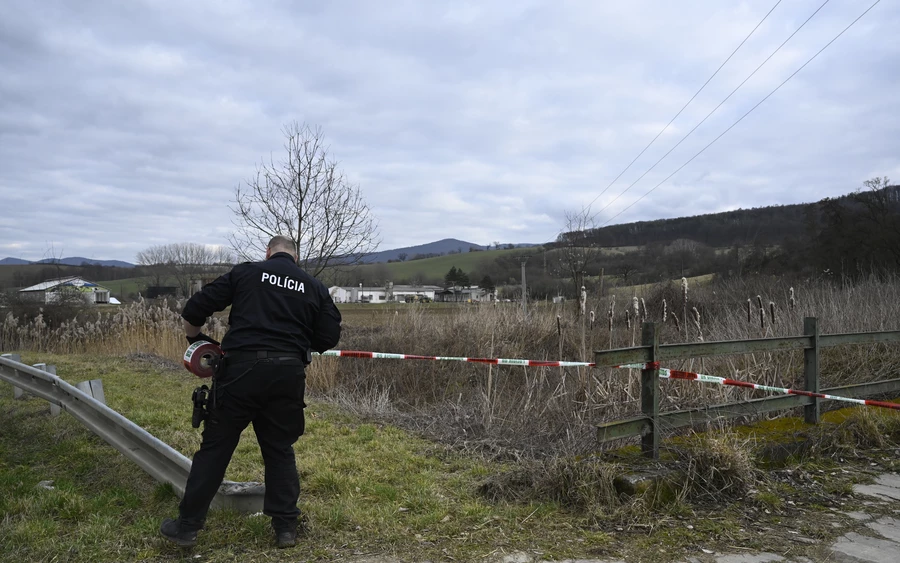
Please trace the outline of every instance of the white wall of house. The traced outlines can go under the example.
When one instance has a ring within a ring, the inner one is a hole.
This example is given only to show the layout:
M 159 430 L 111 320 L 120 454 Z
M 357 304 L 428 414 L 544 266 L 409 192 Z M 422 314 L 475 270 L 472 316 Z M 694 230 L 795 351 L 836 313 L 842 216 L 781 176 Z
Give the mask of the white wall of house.
M 419 286 L 395 285 L 387 288 L 379 286 L 365 287 L 357 287 L 351 286 L 347 287 L 335 286 L 329 288 L 329 292 L 336 303 L 352 303 L 365 302 L 370 303 L 405 302 L 407 296 L 417 296 L 435 300 L 435 292 L 442 288 L 435 286 Z
M 110 290 L 91 282 L 89 282 L 77 277 L 68 277 L 44 282 L 19 290 L 19 295 L 25 299 L 50 304 L 57 303 L 72 295 L 78 295 L 91 304 L 106 304 L 110 302 Z

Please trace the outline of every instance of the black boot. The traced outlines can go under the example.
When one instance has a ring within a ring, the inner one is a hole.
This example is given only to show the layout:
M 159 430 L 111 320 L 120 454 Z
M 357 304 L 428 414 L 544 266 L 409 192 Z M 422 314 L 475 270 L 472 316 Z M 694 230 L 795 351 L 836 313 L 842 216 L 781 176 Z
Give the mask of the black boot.
M 165 518 L 160 527 L 160 532 L 166 539 L 180 547 L 191 547 L 195 545 L 197 540 L 197 530 L 190 531 L 182 530 L 179 521 L 169 518 Z
M 297 531 L 294 529 L 287 529 L 289 530 L 277 531 L 275 535 L 276 543 L 276 548 L 284 548 L 295 547 L 297 540 Z

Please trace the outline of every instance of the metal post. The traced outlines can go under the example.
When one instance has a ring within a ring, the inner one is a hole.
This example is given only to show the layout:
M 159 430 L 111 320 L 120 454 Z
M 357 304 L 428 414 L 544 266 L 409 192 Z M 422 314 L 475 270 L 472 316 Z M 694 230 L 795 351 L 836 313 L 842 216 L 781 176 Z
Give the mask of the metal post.
M 660 439 L 658 426 L 659 418 L 659 377 L 657 369 L 642 369 L 641 374 L 641 406 L 642 412 L 649 422 L 649 431 L 642 435 L 641 444 L 642 453 L 646 456 L 655 459 L 659 459 L 659 443 Z M 658 329 L 655 323 L 645 322 L 642 326 L 642 346 L 651 346 L 649 362 L 656 362 L 658 357 Z
M 24 391 L 17 387 L 13 386 L 13 395 L 14 399 L 24 399 Z M 21 356 L 18 354 L 11 354 L 7 353 L 2 355 L 2 357 L 16 362 L 21 362 Z
M 820 335 L 816 317 L 806 317 L 804 320 L 804 335 L 811 336 L 812 342 L 812 347 L 804 350 L 804 360 L 805 390 L 810 392 L 819 393 L 819 337 Z M 818 424 L 820 421 L 820 399 L 812 398 L 813 403 L 804 407 L 804 414 L 805 422 L 809 424 Z
M 76 384 L 76 388 L 82 391 L 86 394 L 97 400 L 102 404 L 106 404 L 105 395 L 102 384 L 102 380 L 97 379 L 80 382 Z
M 57 375 L 57 369 L 55 365 L 48 365 L 44 363 L 39 363 L 32 366 L 44 371 L 53 375 Z M 61 412 L 61 407 L 57 404 L 50 402 L 50 412 L 51 416 L 58 416 Z
M 525 264 L 528 258 L 521 258 L 521 267 L 522 289 L 522 302 L 523 318 L 527 318 L 527 290 L 525 274 Z

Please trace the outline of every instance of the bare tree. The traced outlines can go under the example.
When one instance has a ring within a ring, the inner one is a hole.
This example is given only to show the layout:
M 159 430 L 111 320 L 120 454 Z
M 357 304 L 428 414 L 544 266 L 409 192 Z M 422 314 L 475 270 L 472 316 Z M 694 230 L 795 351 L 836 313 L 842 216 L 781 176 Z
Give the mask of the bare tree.
M 336 161 L 330 159 L 321 129 L 294 122 L 282 129 L 286 138 L 284 158 L 277 162 L 271 158 L 257 167 L 256 177 L 235 189 L 235 225 L 239 230 L 228 239 L 242 257 L 251 258 L 264 251 L 270 237 L 280 234 L 289 237 L 295 242 L 299 264 L 317 277 L 331 264 L 358 264 L 364 255 L 375 250 L 379 243 L 376 223 L 357 185 L 351 184 L 339 169 Z
M 148 248 L 137 253 L 136 260 L 139 265 L 145 266 L 150 273 L 153 279 L 153 285 L 158 286 L 163 286 L 163 280 L 171 274 L 172 268 L 169 262 L 170 258 L 166 245 L 156 245 Z
M 577 291 L 581 286 L 585 285 L 584 279 L 590 267 L 600 260 L 601 250 L 589 238 L 590 232 L 595 226 L 593 218 L 590 213 L 590 208 L 586 208 L 578 212 L 565 212 L 565 231 L 557 237 L 557 244 L 559 248 L 560 268 L 569 273 Z
M 234 263 L 234 255 L 229 248 L 210 246 L 194 243 L 174 243 L 172 244 L 151 246 L 137 254 L 138 263 L 149 267 L 153 270 L 157 285 L 161 285 L 162 275 L 173 277 L 182 293 L 187 296 L 190 292 L 190 284 L 192 280 L 199 279 L 206 275 L 218 275 Z

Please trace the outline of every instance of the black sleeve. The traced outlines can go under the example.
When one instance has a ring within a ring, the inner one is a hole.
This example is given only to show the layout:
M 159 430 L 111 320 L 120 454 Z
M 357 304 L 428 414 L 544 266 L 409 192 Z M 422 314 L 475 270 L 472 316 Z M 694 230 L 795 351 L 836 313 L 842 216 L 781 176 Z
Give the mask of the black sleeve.
M 327 290 L 319 292 L 322 294 L 321 308 L 313 326 L 313 335 L 310 343 L 313 350 L 320 353 L 324 352 L 335 347 L 339 341 L 341 333 L 341 315 Z
M 207 318 L 215 312 L 223 310 L 233 302 L 232 271 L 221 276 L 211 283 L 203 287 L 201 291 L 193 295 L 185 305 L 181 316 L 191 324 L 201 328 L 205 323 Z

